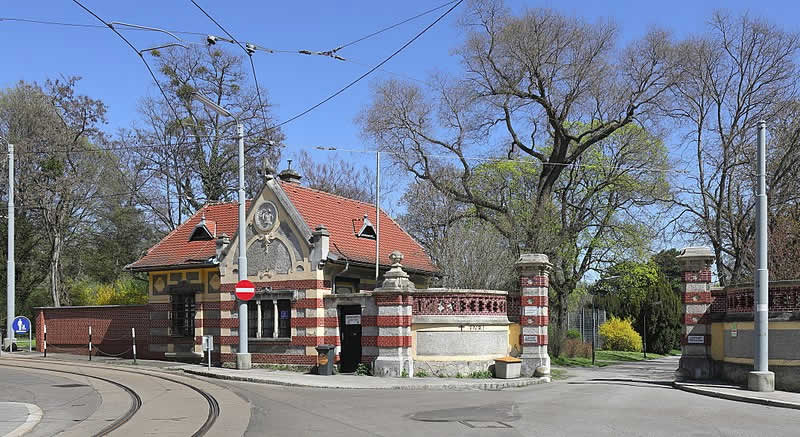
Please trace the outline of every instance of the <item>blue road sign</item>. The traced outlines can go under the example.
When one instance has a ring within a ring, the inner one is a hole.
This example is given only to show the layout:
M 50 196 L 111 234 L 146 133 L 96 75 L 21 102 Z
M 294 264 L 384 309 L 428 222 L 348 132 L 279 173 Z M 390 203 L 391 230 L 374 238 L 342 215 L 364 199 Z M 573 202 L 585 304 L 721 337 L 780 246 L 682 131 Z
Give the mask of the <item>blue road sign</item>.
M 13 321 L 12 325 L 15 333 L 18 334 L 25 334 L 30 332 L 31 328 L 31 322 L 27 317 L 23 316 L 17 316 Z

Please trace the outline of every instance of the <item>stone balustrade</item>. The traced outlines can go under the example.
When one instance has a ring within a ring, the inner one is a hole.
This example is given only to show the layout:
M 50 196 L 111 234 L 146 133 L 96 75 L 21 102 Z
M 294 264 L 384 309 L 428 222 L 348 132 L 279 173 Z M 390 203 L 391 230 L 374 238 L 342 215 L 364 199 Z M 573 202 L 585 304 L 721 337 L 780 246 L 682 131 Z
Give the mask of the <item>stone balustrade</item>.
M 452 289 L 440 288 L 418 290 L 414 295 L 414 301 L 412 309 L 414 316 L 500 316 L 507 317 L 508 312 L 507 297 L 507 291 L 492 290 Z

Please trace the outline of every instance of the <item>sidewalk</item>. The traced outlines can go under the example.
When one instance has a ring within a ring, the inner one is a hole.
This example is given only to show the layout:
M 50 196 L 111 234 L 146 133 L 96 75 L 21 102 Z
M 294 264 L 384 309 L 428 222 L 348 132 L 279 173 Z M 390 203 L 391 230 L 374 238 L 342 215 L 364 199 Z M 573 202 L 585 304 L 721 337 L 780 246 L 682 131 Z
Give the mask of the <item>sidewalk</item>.
M 426 377 L 400 378 L 362 376 L 349 374 L 339 374 L 327 376 L 296 372 L 255 368 L 247 370 L 242 370 L 214 367 L 209 368 L 199 365 L 178 365 L 169 370 L 180 370 L 186 373 L 201 376 L 229 380 L 288 386 L 333 389 L 383 389 L 406 390 L 498 390 L 509 388 L 523 387 L 548 382 L 545 378 L 491 379 L 447 378 Z
M 673 386 L 681 390 L 697 394 L 731 400 L 758 404 L 776 407 L 795 409 L 800 409 L 800 393 L 780 391 L 768 392 L 760 392 L 750 391 L 739 386 L 721 383 L 679 382 L 674 382 Z
M 339 374 L 327 376 L 306 373 L 255 368 L 248 370 L 243 370 L 215 367 L 208 369 L 205 365 L 187 364 L 171 361 L 147 360 L 138 359 L 135 367 L 155 368 L 165 371 L 180 371 L 188 374 L 219 379 L 287 386 L 332 389 L 379 389 L 414 390 L 499 390 L 510 388 L 524 387 L 549 382 L 543 378 L 489 379 L 420 377 L 410 378 L 396 378 L 364 376 L 349 374 Z M 134 367 L 132 359 L 94 356 L 91 363 Z M 62 353 L 54 354 L 49 352 L 46 360 L 88 362 L 88 357 Z M 38 353 L 18 352 L 7 356 L 36 359 L 45 359 Z

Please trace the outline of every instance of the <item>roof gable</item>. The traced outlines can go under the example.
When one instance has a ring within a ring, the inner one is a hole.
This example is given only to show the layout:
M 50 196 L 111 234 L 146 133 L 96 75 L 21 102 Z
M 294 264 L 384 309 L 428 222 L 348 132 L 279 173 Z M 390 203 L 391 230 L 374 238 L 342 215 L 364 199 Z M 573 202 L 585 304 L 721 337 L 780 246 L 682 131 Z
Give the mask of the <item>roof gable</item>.
M 309 230 L 316 228 L 320 224 L 324 225 L 330 233 L 330 251 L 345 259 L 369 264 L 375 262 L 375 240 L 357 237 L 353 227 L 353 219 L 362 222 L 365 216 L 372 225 L 379 227 L 380 242 L 380 264 L 386 266 L 392 265 L 388 255 L 396 249 L 404 254 L 404 266 L 410 269 L 429 272 L 434 272 L 438 270 L 420 245 L 381 209 L 380 214 L 380 222 L 376 223 L 375 205 L 351 199 L 290 183 L 278 183 L 305 222 Z

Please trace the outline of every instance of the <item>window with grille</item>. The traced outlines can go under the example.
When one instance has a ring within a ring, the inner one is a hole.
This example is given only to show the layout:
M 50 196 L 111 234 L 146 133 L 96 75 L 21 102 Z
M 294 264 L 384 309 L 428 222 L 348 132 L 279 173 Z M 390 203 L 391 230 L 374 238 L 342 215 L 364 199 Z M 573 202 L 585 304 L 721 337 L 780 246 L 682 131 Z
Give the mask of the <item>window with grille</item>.
M 172 335 L 186 337 L 194 337 L 195 302 L 195 298 L 194 294 L 178 294 L 172 296 L 172 309 L 171 313 L 172 327 Z
M 289 299 L 277 299 L 277 305 L 278 321 L 276 334 L 275 329 L 275 301 L 268 299 L 262 300 L 252 300 L 248 302 L 248 338 L 291 338 L 291 304 Z M 259 305 L 260 309 L 261 322 L 259 327 Z

